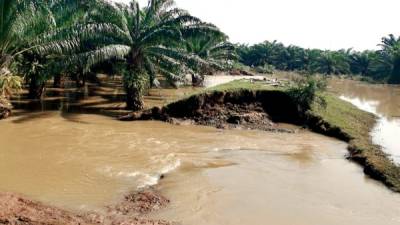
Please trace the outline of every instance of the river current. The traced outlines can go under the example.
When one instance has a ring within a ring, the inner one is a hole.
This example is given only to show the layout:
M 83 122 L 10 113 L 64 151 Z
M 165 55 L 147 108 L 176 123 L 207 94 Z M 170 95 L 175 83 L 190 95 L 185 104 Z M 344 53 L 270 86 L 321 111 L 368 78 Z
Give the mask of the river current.
M 240 225 L 247 224 L 302 225 L 396 225 L 400 224 L 400 196 L 390 191 L 381 184 L 366 177 L 363 173 L 362 168 L 346 159 L 346 143 L 301 129 L 297 134 L 289 134 L 239 130 L 219 130 L 214 128 L 188 125 L 178 126 L 160 122 L 121 122 L 107 116 L 64 112 L 56 110 L 43 110 L 27 115 L 22 112 L 7 120 L 0 121 L 0 191 L 19 193 L 48 204 L 75 211 L 99 210 L 120 200 L 125 193 L 144 186 L 157 184 L 162 193 L 172 201 L 170 207 L 148 216 L 179 222 L 186 225 Z M 343 98 L 355 97 L 347 94 L 344 88 Z

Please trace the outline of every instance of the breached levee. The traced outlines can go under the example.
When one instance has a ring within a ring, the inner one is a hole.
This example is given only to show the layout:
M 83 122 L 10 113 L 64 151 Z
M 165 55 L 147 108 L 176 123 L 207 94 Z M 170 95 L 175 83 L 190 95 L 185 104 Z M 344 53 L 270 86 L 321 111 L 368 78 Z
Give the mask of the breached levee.
M 370 113 L 360 110 L 354 106 L 328 93 L 322 93 L 327 105 L 315 101 L 310 110 L 304 111 L 294 99 L 290 97 L 286 88 L 274 88 L 269 86 L 249 85 L 250 82 L 236 81 L 234 85 L 221 86 L 169 104 L 162 108 L 158 107 L 129 115 L 120 119 L 125 121 L 140 120 L 157 120 L 179 124 L 191 123 L 192 124 L 212 126 L 219 128 L 236 128 L 255 129 L 280 132 L 292 132 L 291 130 L 281 129 L 275 123 L 290 123 L 308 128 L 313 131 L 348 142 L 349 158 L 364 167 L 364 172 L 372 178 L 382 182 L 393 191 L 400 192 L 400 168 L 382 151 L 381 147 L 373 144 L 370 135 L 376 121 L 376 117 Z
M 210 93 L 202 93 L 170 104 L 162 108 L 155 107 L 155 108 L 137 113 L 121 118 L 121 120 L 158 120 L 175 123 L 175 124 L 190 123 L 199 125 L 214 126 L 218 128 L 235 128 L 254 129 L 281 132 L 293 132 L 292 130 L 280 128 L 275 124 L 280 122 L 289 123 L 300 125 L 302 120 L 297 105 L 292 102 L 290 97 L 282 91 L 261 91 L 241 90 L 233 92 L 221 92 L 217 91 Z M 281 104 L 284 102 L 288 104 Z

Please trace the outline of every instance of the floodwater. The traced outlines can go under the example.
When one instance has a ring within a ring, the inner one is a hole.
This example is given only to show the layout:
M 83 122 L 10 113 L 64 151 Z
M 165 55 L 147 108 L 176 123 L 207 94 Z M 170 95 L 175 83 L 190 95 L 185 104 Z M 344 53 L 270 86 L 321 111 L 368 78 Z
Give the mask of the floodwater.
M 345 159 L 347 144 L 340 141 L 302 130 L 294 134 L 239 130 L 218 130 L 214 128 L 198 126 L 179 126 L 158 122 L 122 122 L 101 115 L 70 113 L 53 110 L 25 114 L 21 113 L 11 119 L 0 121 L 0 191 L 21 193 L 36 200 L 71 210 L 99 210 L 120 200 L 124 194 L 137 188 L 157 184 L 162 193 L 171 200 L 171 206 L 148 216 L 179 222 L 184 225 L 259 225 L 263 224 L 286 225 L 378 225 L 400 225 L 400 195 L 393 193 L 382 185 L 364 176 L 361 168 Z M 165 179 L 159 179 L 164 173 Z
M 334 79 L 330 81 L 330 89 L 343 99 L 350 102 L 359 108 L 372 113 L 379 117 L 377 125 L 371 134 L 375 144 L 382 146 L 384 151 L 390 155 L 395 162 L 400 164 L 400 140 L 399 136 L 400 132 L 400 86 L 388 85 L 369 84 L 355 81 Z

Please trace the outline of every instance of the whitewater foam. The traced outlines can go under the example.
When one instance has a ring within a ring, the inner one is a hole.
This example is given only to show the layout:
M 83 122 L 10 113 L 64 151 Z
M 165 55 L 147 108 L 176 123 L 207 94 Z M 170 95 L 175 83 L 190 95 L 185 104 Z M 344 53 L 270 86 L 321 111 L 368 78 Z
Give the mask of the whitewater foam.
M 97 171 L 111 177 L 120 177 L 130 179 L 134 179 L 137 183 L 137 188 L 143 188 L 152 186 L 157 185 L 160 179 L 165 175 L 174 171 L 181 166 L 181 160 L 177 158 L 175 154 L 170 154 L 164 157 L 158 156 L 151 157 L 151 161 L 155 163 L 155 165 L 165 165 L 160 168 L 155 170 L 154 172 L 134 171 L 115 171 L 112 166 L 107 166 Z

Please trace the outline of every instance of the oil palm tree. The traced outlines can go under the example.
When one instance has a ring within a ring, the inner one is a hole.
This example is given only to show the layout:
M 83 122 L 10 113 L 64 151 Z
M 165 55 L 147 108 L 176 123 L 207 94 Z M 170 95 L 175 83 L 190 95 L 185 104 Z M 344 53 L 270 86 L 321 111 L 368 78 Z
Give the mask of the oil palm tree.
M 286 48 L 287 59 L 287 63 L 286 69 L 291 71 L 296 70 L 304 70 L 306 69 L 307 51 L 304 49 L 297 46 L 291 45 Z
M 227 41 L 226 35 L 222 33 L 213 33 L 208 35 L 204 35 L 190 34 L 190 36 L 184 37 L 185 41 L 184 46 L 187 52 L 191 54 L 195 55 L 208 62 L 208 64 L 198 67 L 194 66 L 192 68 L 195 73 L 192 74 L 192 82 L 194 86 L 201 85 L 204 80 L 204 75 L 208 75 L 212 74 L 216 71 L 221 70 L 225 70 L 232 66 L 232 61 L 237 59 L 238 57 L 235 50 L 235 46 Z
M 350 71 L 350 67 L 347 56 L 344 52 L 336 51 L 323 51 L 316 61 L 313 62 L 314 67 L 314 71 L 324 74 L 329 75 L 346 74 Z
M 1 97 L 9 97 L 13 89 L 19 88 L 21 85 L 20 78 L 12 73 L 11 66 L 16 56 L 23 53 L 26 49 L 23 49 L 32 37 L 30 34 L 30 30 L 29 28 L 33 21 L 32 20 L 38 5 L 38 4 L 31 2 L 19 0 L 12 1 L 4 0 L 0 0 L 0 83 Z
M 383 71 L 387 74 L 389 74 L 388 82 L 394 84 L 399 84 L 400 82 L 400 37 L 396 37 L 392 34 L 391 34 L 387 37 L 382 38 L 382 42 L 380 45 L 383 49 L 379 51 L 380 55 L 379 60 L 378 60 L 380 65 L 378 67 L 382 68 Z
M 188 12 L 174 7 L 174 0 L 149 0 L 148 5 L 141 10 L 138 1 L 132 0 L 129 5 L 117 4 L 104 6 L 104 10 L 100 14 L 118 27 L 113 36 L 108 39 L 102 47 L 100 43 L 97 49 L 78 56 L 77 59 L 81 57 L 86 58 L 86 65 L 89 67 L 103 61 L 111 59 L 120 59 L 119 70 L 123 77 L 123 82 L 126 92 L 126 98 L 127 108 L 133 110 L 138 110 L 144 107 L 143 99 L 143 94 L 145 90 L 155 78 L 157 74 L 162 75 L 170 82 L 174 82 L 183 79 L 183 75 L 192 71 L 190 66 L 198 66 L 210 64 L 211 63 L 193 54 L 188 54 L 182 46 L 183 34 L 195 33 L 200 34 L 205 34 L 215 32 L 221 32 L 213 25 L 204 23 L 197 18 L 190 15 Z
M 43 74 L 38 72 L 43 65 L 38 65 L 44 62 L 48 62 L 50 58 L 61 57 L 68 58 L 85 50 L 84 43 L 115 33 L 116 26 L 111 24 L 99 23 L 77 23 L 76 17 L 82 18 L 82 14 L 76 13 L 84 11 L 92 4 L 96 4 L 98 0 L 88 0 L 83 3 L 79 1 L 69 0 L 38 0 L 34 1 L 24 0 L 0 0 L 0 90 L 7 90 L 8 93 L 16 87 L 20 87 L 20 77 L 16 75 L 24 72 L 23 76 L 28 76 L 32 84 L 40 89 L 43 87 L 43 79 L 38 77 Z
M 373 65 L 373 62 L 377 55 L 375 51 L 366 51 L 368 50 L 361 52 L 352 52 L 349 57 L 350 57 L 350 63 L 351 73 L 354 74 L 358 74 L 364 76 L 369 76 Z

